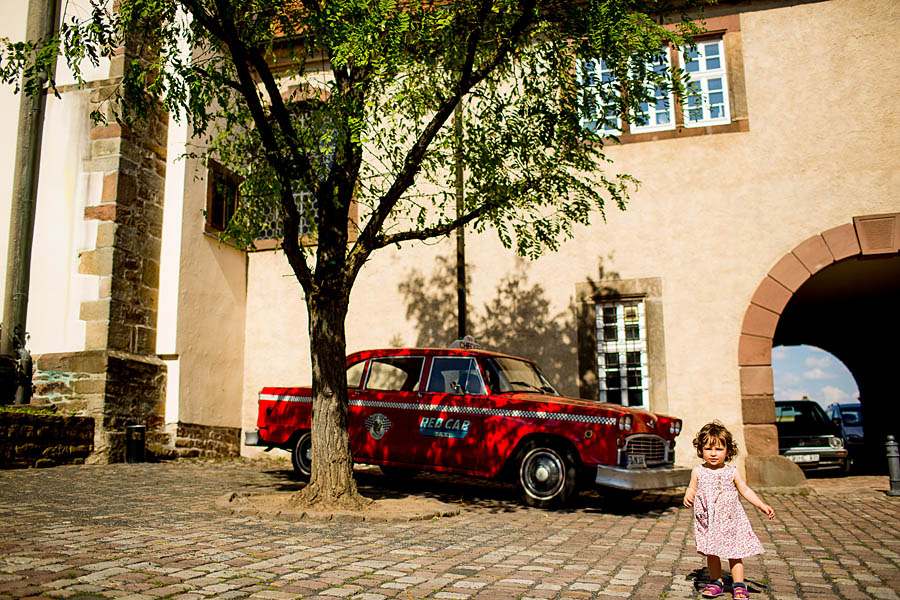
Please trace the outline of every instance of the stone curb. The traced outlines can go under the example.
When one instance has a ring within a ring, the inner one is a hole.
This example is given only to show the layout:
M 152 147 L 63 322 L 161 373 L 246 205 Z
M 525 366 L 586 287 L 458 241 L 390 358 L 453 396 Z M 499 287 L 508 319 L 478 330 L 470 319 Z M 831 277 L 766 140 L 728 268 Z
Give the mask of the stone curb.
M 356 522 L 403 522 L 422 521 L 445 517 L 457 516 L 462 512 L 460 508 L 432 499 L 383 499 L 374 501 L 374 506 L 364 511 L 337 510 L 333 511 L 314 511 L 291 506 L 287 500 L 293 495 L 289 493 L 246 493 L 230 492 L 218 498 L 215 503 L 217 508 L 237 515 L 280 520 L 310 520 Z

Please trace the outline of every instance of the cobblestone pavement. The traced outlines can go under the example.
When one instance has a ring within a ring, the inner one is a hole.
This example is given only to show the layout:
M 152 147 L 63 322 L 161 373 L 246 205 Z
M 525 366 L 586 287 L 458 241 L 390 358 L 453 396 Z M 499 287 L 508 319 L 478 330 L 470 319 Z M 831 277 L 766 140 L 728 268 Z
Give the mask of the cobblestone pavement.
M 697 598 L 706 578 L 702 557 L 695 554 L 690 511 L 680 506 L 680 493 L 645 494 L 632 501 L 615 503 L 590 492 L 570 511 L 544 511 L 520 507 L 511 488 L 440 476 L 424 475 L 398 488 L 369 467 L 356 472 L 365 495 L 383 498 L 414 494 L 462 504 L 460 516 L 404 523 L 299 521 L 290 522 L 233 516 L 215 508 L 215 499 L 228 492 L 281 491 L 298 489 L 287 462 L 235 460 L 67 467 L 0 472 L 0 598 L 125 598 L 135 600 L 225 598 L 248 598 L 269 600 L 354 598 L 359 600 L 500 599 Z M 747 579 L 754 598 L 897 598 L 900 587 L 900 498 L 886 497 L 887 476 L 812 480 L 814 494 L 762 494 L 778 513 L 774 521 L 763 520 L 754 508 L 747 506 L 752 525 L 766 547 L 766 554 L 746 560 Z

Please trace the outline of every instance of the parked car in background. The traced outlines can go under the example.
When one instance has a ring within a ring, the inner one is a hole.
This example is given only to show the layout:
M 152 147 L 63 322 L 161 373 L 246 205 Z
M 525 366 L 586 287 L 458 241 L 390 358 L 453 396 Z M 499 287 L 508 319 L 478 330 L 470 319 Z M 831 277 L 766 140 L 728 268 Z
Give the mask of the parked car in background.
M 840 429 L 841 436 L 852 460 L 856 459 L 864 448 L 863 425 L 861 403 L 832 403 L 827 409 L 827 414 Z
M 691 469 L 674 467 L 675 439 L 682 427 L 681 419 L 613 404 L 564 397 L 556 391 L 534 362 L 517 357 L 470 348 L 398 348 L 358 352 L 347 357 L 350 444 L 354 462 L 379 465 L 386 476 L 410 476 L 425 470 L 516 481 L 526 504 L 541 507 L 560 506 L 587 486 L 595 485 L 620 490 L 619 495 L 688 484 Z M 291 450 L 294 470 L 303 479 L 311 474 L 311 388 L 264 387 L 259 394 L 258 430 L 246 432 L 246 444 Z
M 850 460 L 838 427 L 827 415 L 818 403 L 808 400 L 775 401 L 776 423 L 779 442 L 779 453 L 792 461 L 805 471 L 834 469 L 846 474 L 849 470 Z

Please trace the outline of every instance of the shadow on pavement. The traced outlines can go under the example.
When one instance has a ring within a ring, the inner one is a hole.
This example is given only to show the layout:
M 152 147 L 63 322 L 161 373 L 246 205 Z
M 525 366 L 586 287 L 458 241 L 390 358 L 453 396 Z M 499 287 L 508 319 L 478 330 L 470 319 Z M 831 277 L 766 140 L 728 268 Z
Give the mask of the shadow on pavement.
M 356 466 L 355 475 L 360 492 L 365 496 L 374 500 L 397 499 L 413 496 L 428 498 L 470 509 L 477 509 L 497 514 L 531 510 L 520 501 L 518 490 L 514 484 L 438 473 L 423 473 L 410 477 L 388 477 L 374 466 Z M 638 495 L 609 493 L 605 495 L 600 490 L 583 490 L 570 505 L 556 511 L 620 515 L 641 518 L 656 518 L 667 511 L 681 506 L 682 492 L 660 491 L 646 492 Z M 268 469 L 262 473 L 271 478 L 273 491 L 285 492 L 298 491 L 306 484 L 297 478 L 291 469 Z
M 685 581 L 691 581 L 696 592 L 699 594 L 710 581 L 708 570 L 704 567 L 695 570 L 685 576 Z M 745 581 L 749 594 L 758 594 L 767 592 L 768 588 L 766 584 L 745 577 Z M 725 591 L 726 595 L 732 594 L 732 579 L 727 572 L 727 566 L 723 566 L 723 574 L 722 579 L 725 586 Z

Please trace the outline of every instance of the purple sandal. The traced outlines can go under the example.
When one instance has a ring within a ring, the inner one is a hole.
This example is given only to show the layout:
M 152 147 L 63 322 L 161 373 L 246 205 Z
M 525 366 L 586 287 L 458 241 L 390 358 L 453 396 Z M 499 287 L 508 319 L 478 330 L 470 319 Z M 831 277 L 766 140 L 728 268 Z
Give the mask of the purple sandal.
M 738 600 L 748 600 L 750 597 L 748 591 L 746 587 L 742 585 L 733 585 L 732 588 L 733 599 Z
M 705 588 L 702 590 L 701 595 L 704 598 L 714 598 L 718 597 L 722 595 L 724 591 L 724 587 L 722 581 L 714 581 L 707 584 Z

